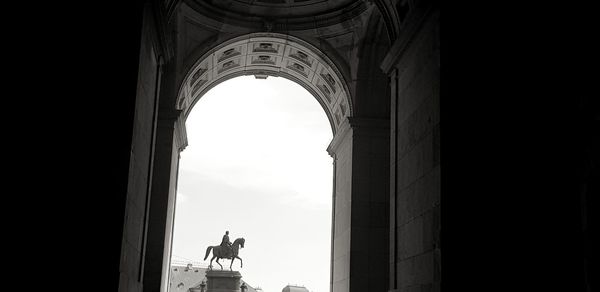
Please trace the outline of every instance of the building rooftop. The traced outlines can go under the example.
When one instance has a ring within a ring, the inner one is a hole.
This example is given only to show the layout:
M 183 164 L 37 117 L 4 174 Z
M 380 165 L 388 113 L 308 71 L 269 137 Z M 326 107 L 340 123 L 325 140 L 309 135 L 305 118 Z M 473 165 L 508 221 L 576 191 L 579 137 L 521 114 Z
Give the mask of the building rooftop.
M 190 288 L 198 287 L 202 281 L 206 281 L 206 274 L 207 268 L 194 266 L 194 265 L 190 263 L 188 264 L 175 264 L 171 265 L 169 286 L 168 287 L 168 292 L 188 292 Z M 264 292 L 259 288 L 256 289 L 249 284 L 241 279 L 242 283 L 246 283 L 247 288 L 246 292 Z
M 282 292 L 309 292 L 309 291 L 306 287 L 302 286 L 292 285 L 288 285 L 282 289 Z

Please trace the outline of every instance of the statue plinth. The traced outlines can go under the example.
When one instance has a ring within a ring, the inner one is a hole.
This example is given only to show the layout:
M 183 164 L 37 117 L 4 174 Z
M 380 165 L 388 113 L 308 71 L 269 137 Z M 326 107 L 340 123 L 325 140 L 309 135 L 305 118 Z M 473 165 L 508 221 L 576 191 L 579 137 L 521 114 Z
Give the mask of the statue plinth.
M 241 280 L 241 274 L 237 271 L 215 270 L 209 270 L 206 272 L 207 284 L 207 288 L 206 292 L 240 292 Z

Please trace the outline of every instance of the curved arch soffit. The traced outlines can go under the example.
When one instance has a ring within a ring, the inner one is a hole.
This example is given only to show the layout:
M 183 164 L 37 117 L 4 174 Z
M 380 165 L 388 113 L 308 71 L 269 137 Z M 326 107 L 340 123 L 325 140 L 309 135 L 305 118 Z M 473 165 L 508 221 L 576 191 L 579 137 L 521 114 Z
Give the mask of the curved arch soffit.
M 186 75 L 179 91 L 176 108 L 183 111 L 186 118 L 196 102 L 210 89 L 223 81 L 236 77 L 246 75 L 254 75 L 258 78 L 265 78 L 269 76 L 283 77 L 298 83 L 310 92 L 322 106 L 330 122 L 334 136 L 345 117 L 351 117 L 353 110 L 348 87 L 342 75 L 331 60 L 323 53 L 313 46 L 302 40 L 288 35 L 272 33 L 255 33 L 238 37 L 225 42 L 206 53 L 193 65 Z

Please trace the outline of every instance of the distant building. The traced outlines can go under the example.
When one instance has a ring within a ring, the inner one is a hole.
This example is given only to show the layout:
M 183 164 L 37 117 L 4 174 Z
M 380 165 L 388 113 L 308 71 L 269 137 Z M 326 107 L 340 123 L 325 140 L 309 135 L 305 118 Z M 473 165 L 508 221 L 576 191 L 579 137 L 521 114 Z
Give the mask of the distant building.
M 303 286 L 289 285 L 288 285 L 282 289 L 282 292 L 309 292 L 309 290 Z
M 189 292 L 191 287 L 192 288 L 198 287 L 203 280 L 206 284 L 206 274 L 207 268 L 195 267 L 190 263 L 187 264 L 174 264 L 171 266 L 168 290 L 168 292 Z M 247 288 L 246 292 L 262 292 L 262 289 L 258 288 L 254 288 L 242 279 L 242 283 L 246 283 Z
M 171 266 L 169 286 L 168 289 L 169 292 L 188 292 L 190 288 L 194 287 L 203 281 L 206 281 L 206 268 L 194 267 L 191 263 L 186 265 L 173 265 Z

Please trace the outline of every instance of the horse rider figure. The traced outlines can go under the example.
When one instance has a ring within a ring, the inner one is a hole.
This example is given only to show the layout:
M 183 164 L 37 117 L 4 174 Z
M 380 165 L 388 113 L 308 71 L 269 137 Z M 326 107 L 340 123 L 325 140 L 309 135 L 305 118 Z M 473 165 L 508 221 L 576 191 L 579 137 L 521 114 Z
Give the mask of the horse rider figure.
M 225 235 L 223 236 L 222 241 L 220 245 L 222 247 L 227 251 L 227 258 L 231 258 L 233 254 L 232 246 L 232 242 L 231 244 L 228 234 L 229 234 L 229 231 L 226 231 Z

